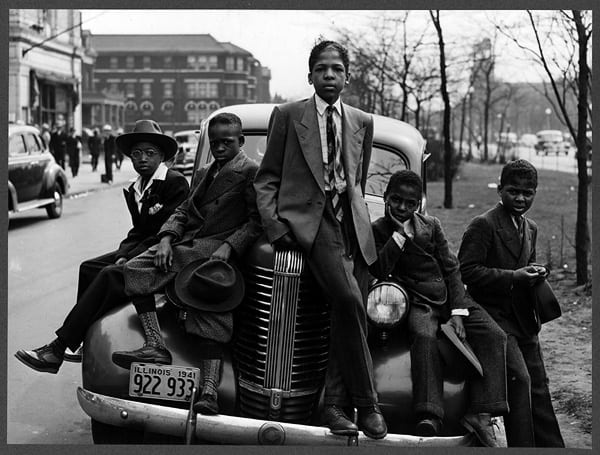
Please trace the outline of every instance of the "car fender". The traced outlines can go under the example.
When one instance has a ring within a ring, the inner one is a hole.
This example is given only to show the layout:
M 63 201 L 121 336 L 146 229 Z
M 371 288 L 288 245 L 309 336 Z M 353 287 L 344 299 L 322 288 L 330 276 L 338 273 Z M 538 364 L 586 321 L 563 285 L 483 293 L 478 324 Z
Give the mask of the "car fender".
M 18 209 L 18 202 L 16 190 L 14 186 L 10 180 L 8 182 L 8 189 L 9 205 L 8 209 L 11 210 L 17 211 Z
M 52 163 L 45 167 L 44 173 L 41 197 L 53 197 L 54 184 L 58 183 L 61 189 L 61 193 L 66 196 L 68 189 L 68 181 L 67 176 L 63 169 L 56 163 Z

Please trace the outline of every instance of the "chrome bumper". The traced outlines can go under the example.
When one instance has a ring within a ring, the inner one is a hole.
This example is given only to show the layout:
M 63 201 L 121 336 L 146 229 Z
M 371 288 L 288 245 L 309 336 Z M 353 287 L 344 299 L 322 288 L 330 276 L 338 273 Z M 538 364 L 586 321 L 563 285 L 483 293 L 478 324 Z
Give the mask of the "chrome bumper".
M 388 434 L 384 439 L 378 440 L 369 438 L 360 433 L 357 439 L 334 435 L 325 427 L 312 426 L 261 420 L 222 415 L 211 416 L 196 414 L 195 428 L 191 429 L 196 438 L 207 442 L 236 445 L 331 445 L 344 446 L 348 445 L 371 446 L 424 447 L 472 446 L 472 440 L 470 435 L 451 437 L 420 437 L 408 435 Z M 78 387 L 77 396 L 81 407 L 93 420 L 120 427 L 128 427 L 155 433 L 185 438 L 188 421 L 188 411 L 181 409 L 120 399 L 94 393 Z

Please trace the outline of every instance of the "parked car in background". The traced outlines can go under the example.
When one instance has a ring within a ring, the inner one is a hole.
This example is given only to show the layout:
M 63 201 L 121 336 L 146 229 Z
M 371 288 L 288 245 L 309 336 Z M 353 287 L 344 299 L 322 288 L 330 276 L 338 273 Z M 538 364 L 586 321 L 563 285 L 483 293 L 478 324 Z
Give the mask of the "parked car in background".
M 536 133 L 537 139 L 537 144 L 535 145 L 536 155 L 542 154 L 547 155 L 551 153 L 556 155 L 563 154 L 568 155 L 569 151 L 569 145 L 567 141 L 565 141 L 563 134 L 560 130 L 543 130 Z
M 56 162 L 42 138 L 38 129 L 32 126 L 13 124 L 9 124 L 8 137 L 8 211 L 13 213 L 35 208 L 45 208 L 50 219 L 61 217 L 63 206 L 63 196 L 67 194 L 68 188 L 68 181 L 66 173 Z
M 171 168 L 185 174 L 191 174 L 193 170 L 200 131 L 198 130 L 186 130 L 182 131 L 176 132 L 173 135 L 178 144 L 178 150 L 172 162 Z
M 520 145 L 527 147 L 534 148 L 538 141 L 536 134 L 526 133 L 520 137 L 519 141 Z
M 379 403 L 388 425 L 389 434 L 382 440 L 371 439 L 360 433 L 357 439 L 334 435 L 319 421 L 328 355 L 330 322 L 328 304 L 319 291 L 299 251 L 274 251 L 264 236 L 252 246 L 243 259 L 245 298 L 235 312 L 234 338 L 225 356 L 218 394 L 221 414 L 214 416 L 195 414 L 189 409 L 194 381 L 189 369 L 198 370 L 200 355 L 178 324 L 174 307 L 162 298 L 158 311 L 161 329 L 173 358 L 172 366 L 143 365 L 129 371 L 114 364 L 110 354 L 115 350 L 132 349 L 144 342 L 143 333 L 132 304 L 116 309 L 97 321 L 88 331 L 83 346 L 82 385 L 78 390 L 78 400 L 83 410 L 91 417 L 94 443 L 174 442 L 222 444 L 283 445 L 346 445 L 418 447 L 473 445 L 475 441 L 459 423 L 466 410 L 468 393 L 465 375 L 469 368 L 458 352 L 443 337 L 439 340 L 441 351 L 451 354 L 445 360 L 444 403 L 445 417 L 442 435 L 435 437 L 419 437 L 412 434 L 417 420 L 413 413 L 410 350 L 405 318 L 409 304 L 406 292 L 398 283 L 373 282 L 368 298 L 369 342 Z M 409 168 L 425 178 L 425 141 L 416 129 L 398 120 L 374 115 L 374 139 L 365 198 L 373 220 L 384 214 L 383 192 L 392 173 Z M 243 151 L 257 162 L 261 160 L 265 151 L 268 122 L 274 105 L 270 104 L 227 106 L 213 113 L 232 112 L 241 117 L 245 139 Z M 207 133 L 208 118 L 202 123 L 194 170 L 212 162 Z M 181 401 L 172 397 L 178 393 L 179 382 L 183 384 Z M 427 208 L 425 191 L 421 211 Z

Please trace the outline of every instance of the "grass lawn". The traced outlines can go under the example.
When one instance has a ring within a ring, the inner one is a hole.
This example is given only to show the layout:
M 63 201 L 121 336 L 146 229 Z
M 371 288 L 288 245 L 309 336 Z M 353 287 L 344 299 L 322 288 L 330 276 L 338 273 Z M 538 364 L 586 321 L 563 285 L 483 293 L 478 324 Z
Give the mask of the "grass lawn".
M 554 404 L 567 447 L 591 448 L 592 404 L 592 308 L 591 286 L 577 287 L 575 283 L 575 252 L 574 248 L 577 190 L 577 175 L 553 171 L 539 170 L 537 195 L 532 207 L 527 215 L 537 222 L 538 228 L 537 261 L 541 263 L 551 263 L 553 268 L 549 280 L 560 302 L 563 313 L 562 317 L 543 326 L 540 336 Z M 452 249 L 457 253 L 464 230 L 471 219 L 495 205 L 499 199 L 496 189 L 488 185 L 498 183 L 502 165 L 486 165 L 464 162 L 453 184 L 453 209 L 443 209 L 444 181 L 428 182 L 428 212 L 440 219 Z M 590 184 L 588 220 L 591 235 L 591 188 Z M 591 250 L 590 246 L 589 273 L 591 277 Z

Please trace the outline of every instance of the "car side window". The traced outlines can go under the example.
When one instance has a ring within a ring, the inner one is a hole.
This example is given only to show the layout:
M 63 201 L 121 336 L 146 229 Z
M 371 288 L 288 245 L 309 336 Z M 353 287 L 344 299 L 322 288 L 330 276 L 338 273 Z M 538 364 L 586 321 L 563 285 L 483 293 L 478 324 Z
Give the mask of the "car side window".
M 399 152 L 389 150 L 373 145 L 371 159 L 368 172 L 366 188 L 366 193 L 374 195 L 382 196 L 389 180 L 392 174 L 398 171 L 408 169 L 408 165 L 407 161 Z
M 9 156 L 18 156 L 28 154 L 23 140 L 23 136 L 20 134 L 15 134 L 10 138 L 9 145 Z
M 25 133 L 24 138 L 27 150 L 30 154 L 39 154 L 42 152 L 42 148 L 36 137 L 33 133 Z

